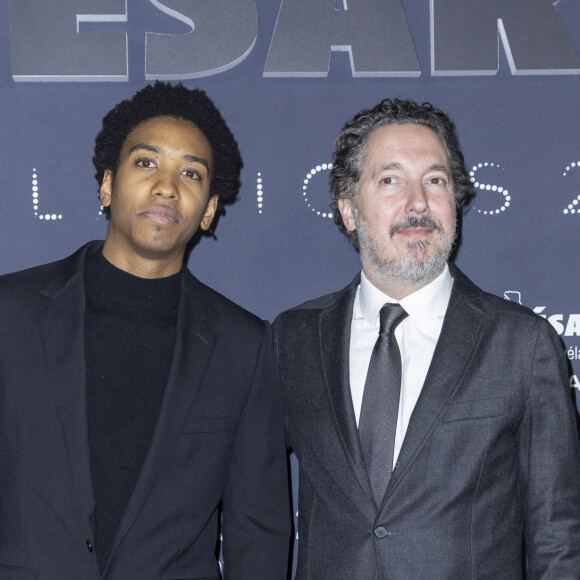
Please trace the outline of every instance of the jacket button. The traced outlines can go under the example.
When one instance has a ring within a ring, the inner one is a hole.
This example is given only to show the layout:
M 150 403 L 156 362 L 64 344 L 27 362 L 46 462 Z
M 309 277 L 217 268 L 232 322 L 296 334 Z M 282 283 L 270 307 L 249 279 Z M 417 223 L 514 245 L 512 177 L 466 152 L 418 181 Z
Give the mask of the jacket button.
M 387 534 L 387 530 L 384 527 L 380 526 L 374 530 L 374 532 L 375 536 L 380 539 L 384 538 Z
M 93 552 L 93 546 L 91 541 L 90 540 L 86 540 L 86 541 L 87 548 L 90 554 L 91 553 Z

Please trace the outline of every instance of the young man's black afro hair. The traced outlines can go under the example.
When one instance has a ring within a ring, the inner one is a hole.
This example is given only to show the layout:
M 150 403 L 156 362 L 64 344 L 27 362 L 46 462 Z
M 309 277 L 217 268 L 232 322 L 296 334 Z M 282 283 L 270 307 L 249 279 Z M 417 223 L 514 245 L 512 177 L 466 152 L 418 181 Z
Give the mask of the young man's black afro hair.
M 154 85 L 149 85 L 137 92 L 131 99 L 125 100 L 114 107 L 103 119 L 102 129 L 96 137 L 93 161 L 96 171 L 95 177 L 101 186 L 105 170 L 110 169 L 115 174 L 117 170 L 122 147 L 131 131 L 140 124 L 152 118 L 168 116 L 190 121 L 200 129 L 207 139 L 212 149 L 213 165 L 210 183 L 210 196 L 217 195 L 219 206 L 235 199 L 240 185 L 240 173 L 243 163 L 234 137 L 220 113 L 204 91 L 197 89 L 188 89 L 181 84 L 173 85 L 156 81 Z

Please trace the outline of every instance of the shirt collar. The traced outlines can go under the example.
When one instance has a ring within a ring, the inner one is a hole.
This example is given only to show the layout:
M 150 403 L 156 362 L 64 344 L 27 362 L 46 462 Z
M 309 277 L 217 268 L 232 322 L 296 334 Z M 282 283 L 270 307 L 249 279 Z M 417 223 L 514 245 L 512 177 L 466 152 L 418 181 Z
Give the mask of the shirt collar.
M 428 334 L 439 331 L 446 311 L 452 289 L 453 281 L 447 263 L 441 274 L 427 285 L 399 301 L 398 301 L 418 327 Z M 362 271 L 359 289 L 359 304 L 361 313 L 370 325 L 377 325 L 380 308 L 386 303 L 398 303 L 373 285 Z

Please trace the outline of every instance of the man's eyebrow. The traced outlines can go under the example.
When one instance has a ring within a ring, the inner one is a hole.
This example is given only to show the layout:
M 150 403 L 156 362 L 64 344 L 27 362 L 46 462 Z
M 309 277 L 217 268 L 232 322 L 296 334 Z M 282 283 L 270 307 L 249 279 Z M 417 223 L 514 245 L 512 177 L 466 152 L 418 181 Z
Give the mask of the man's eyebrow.
M 394 162 L 379 166 L 378 171 L 390 170 L 395 169 L 400 170 L 398 169 L 403 169 L 403 165 L 399 162 Z
M 376 170 L 372 173 L 373 177 L 375 177 L 379 174 L 384 171 L 396 170 L 400 170 L 404 168 L 403 167 L 401 163 L 397 162 L 393 162 L 377 167 Z
M 182 158 L 185 160 L 194 163 L 199 163 L 203 165 L 206 169 L 209 174 L 210 170 L 208 162 L 203 158 L 191 155 L 186 155 Z
M 129 152 L 128 150 L 128 154 L 130 154 L 136 151 L 143 150 L 149 151 L 154 153 L 158 153 L 162 150 L 158 147 L 153 146 L 143 143 L 139 143 L 130 148 Z
M 158 154 L 163 152 L 163 149 L 159 147 L 146 144 L 147 143 L 138 143 L 132 147 L 128 152 L 129 155 L 136 151 L 143 150 Z M 209 174 L 210 171 L 209 164 L 205 159 L 197 156 L 191 155 L 184 155 L 183 158 L 186 161 L 194 163 L 198 163 L 204 166 Z
M 375 174 L 376 175 L 384 171 L 395 170 L 400 170 L 404 169 L 403 165 L 399 162 L 393 162 L 381 166 L 376 169 Z M 447 177 L 451 177 L 451 172 L 449 167 L 444 164 L 433 163 L 427 170 L 427 172 L 434 171 L 441 171 L 447 175 Z

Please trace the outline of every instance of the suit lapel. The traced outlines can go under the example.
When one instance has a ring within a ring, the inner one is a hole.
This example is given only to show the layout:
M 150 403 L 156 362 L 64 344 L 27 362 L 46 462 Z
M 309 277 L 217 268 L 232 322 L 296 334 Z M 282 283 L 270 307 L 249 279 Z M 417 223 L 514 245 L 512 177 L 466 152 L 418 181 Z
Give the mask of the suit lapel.
M 45 360 L 52 392 L 70 461 L 71 470 L 81 510 L 87 526 L 88 537 L 92 537 L 94 532 L 93 518 L 95 504 L 93 492 L 88 443 L 88 433 L 86 411 L 85 377 L 84 326 L 84 290 L 83 269 L 87 245 L 70 259 L 62 262 L 59 269 L 41 293 L 47 298 L 47 303 L 38 310 L 37 315 L 40 334 L 44 344 Z
M 361 487 L 364 491 L 367 499 L 374 503 L 356 424 L 350 389 L 349 370 L 349 357 L 351 328 L 353 305 L 359 280 L 359 276 L 345 289 L 335 304 L 320 313 L 320 341 L 326 388 L 334 415 L 335 427 L 348 461 Z
M 411 417 L 397 462 L 397 467 L 393 473 L 382 503 L 383 506 L 400 482 L 440 421 L 448 403 L 458 388 L 465 369 L 480 341 L 483 317 L 481 312 L 471 305 L 469 299 L 480 292 L 460 271 L 449 265 L 455 281 L 441 332 L 423 388 Z
M 148 454 L 123 518 L 120 524 L 112 550 L 109 561 L 136 518 L 162 469 L 176 438 L 182 430 L 184 422 L 189 414 L 196 394 L 201 386 L 205 370 L 212 354 L 217 335 L 208 324 L 215 314 L 213 308 L 201 299 L 201 292 L 196 292 L 195 287 L 198 283 L 186 268 L 184 269 L 178 318 L 175 349 L 169 377 L 159 417 Z

